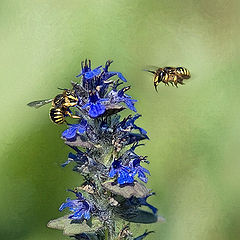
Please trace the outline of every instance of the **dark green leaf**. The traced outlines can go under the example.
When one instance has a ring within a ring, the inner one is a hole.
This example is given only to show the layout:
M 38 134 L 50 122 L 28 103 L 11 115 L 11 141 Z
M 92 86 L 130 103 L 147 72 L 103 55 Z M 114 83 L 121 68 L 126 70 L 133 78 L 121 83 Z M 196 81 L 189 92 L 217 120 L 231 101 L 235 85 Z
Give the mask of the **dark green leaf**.
M 138 223 L 149 224 L 159 222 L 163 222 L 166 220 L 163 217 L 156 215 L 151 212 L 145 211 L 140 209 L 136 209 L 135 211 L 130 214 L 129 213 L 127 210 L 125 213 L 121 213 L 121 218 L 130 222 Z

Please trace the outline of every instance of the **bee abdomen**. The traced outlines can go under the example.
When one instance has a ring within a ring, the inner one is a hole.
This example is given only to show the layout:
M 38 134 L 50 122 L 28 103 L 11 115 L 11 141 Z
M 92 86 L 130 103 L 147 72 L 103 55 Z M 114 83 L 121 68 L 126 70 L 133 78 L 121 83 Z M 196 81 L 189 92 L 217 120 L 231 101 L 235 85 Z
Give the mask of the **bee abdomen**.
M 57 124 L 61 124 L 65 122 L 65 119 L 61 109 L 59 108 L 51 108 L 49 114 L 50 118 L 53 122 Z
M 177 67 L 176 70 L 177 74 L 179 74 L 182 78 L 187 79 L 191 78 L 190 77 L 190 73 L 189 70 L 183 67 Z

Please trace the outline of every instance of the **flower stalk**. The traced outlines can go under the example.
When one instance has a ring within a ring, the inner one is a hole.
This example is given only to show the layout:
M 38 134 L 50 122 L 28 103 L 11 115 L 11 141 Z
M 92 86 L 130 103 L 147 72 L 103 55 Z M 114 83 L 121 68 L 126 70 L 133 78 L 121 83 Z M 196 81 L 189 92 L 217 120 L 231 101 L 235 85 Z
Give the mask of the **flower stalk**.
M 73 198 L 67 198 L 66 202 L 62 203 L 59 209 L 61 211 L 68 209 L 70 213 L 58 219 L 53 220 L 48 223 L 48 227 L 63 230 L 64 234 L 78 239 L 99 240 L 140 240 L 152 233 L 147 231 L 138 237 L 134 237 L 129 224 L 126 225 L 125 222 L 148 224 L 155 223 L 162 219 L 157 214 L 157 209 L 146 201 L 150 196 L 155 195 L 145 186 L 151 173 L 145 167 L 149 162 L 146 156 L 141 156 L 136 153 L 137 148 L 145 144 L 139 143 L 148 139 L 147 131 L 136 125 L 136 121 L 142 116 L 138 113 L 122 118 L 120 113 L 127 108 L 133 112 L 137 112 L 135 105 L 137 101 L 127 94 L 131 90 L 130 86 L 121 87 L 127 81 L 121 72 L 109 71 L 112 61 L 108 60 L 104 67 L 100 66 L 92 70 L 90 59 L 81 63 L 82 68 L 81 71 L 77 76 L 77 81 L 72 82 L 72 88 L 78 99 L 77 105 L 69 107 L 69 111 L 75 115 L 74 123 L 67 123 L 67 128 L 62 134 L 62 138 L 67 146 L 71 149 L 66 162 L 62 164 L 62 168 L 73 164 L 73 170 L 83 176 L 84 182 L 74 189 L 68 191 L 73 194 Z M 143 206 L 148 207 L 149 211 L 140 209 Z

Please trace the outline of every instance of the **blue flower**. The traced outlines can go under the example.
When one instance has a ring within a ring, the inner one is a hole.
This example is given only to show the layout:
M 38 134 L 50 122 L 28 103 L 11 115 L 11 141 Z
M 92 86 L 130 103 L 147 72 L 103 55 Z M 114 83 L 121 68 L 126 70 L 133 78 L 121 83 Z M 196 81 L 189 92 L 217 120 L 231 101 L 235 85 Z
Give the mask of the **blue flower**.
M 108 60 L 106 63 L 104 68 L 103 69 L 104 71 L 102 76 L 102 80 L 105 81 L 115 75 L 117 75 L 119 78 L 120 79 L 125 82 L 127 82 L 127 81 L 123 75 L 121 74 L 123 73 L 117 72 L 112 72 L 114 71 L 109 72 L 108 69 L 110 65 L 113 61 Z
M 120 125 L 123 129 L 127 129 L 129 127 L 134 129 L 138 129 L 141 134 L 146 135 L 147 133 L 147 131 L 142 128 L 137 126 L 135 123 L 136 120 L 140 117 L 142 116 L 140 114 L 136 114 L 136 116 L 135 114 L 132 118 L 131 115 L 124 119 L 120 124 Z
M 125 94 L 126 91 L 130 89 L 130 87 L 125 87 L 118 91 L 116 91 L 116 89 L 111 90 L 108 95 L 109 97 L 110 102 L 115 104 L 118 103 L 122 102 L 126 104 L 129 109 L 136 112 L 137 111 L 134 105 L 137 101 L 137 100 L 131 98 L 131 96 Z
M 86 130 L 87 126 L 87 122 L 86 120 L 82 118 L 79 124 L 68 124 L 69 128 L 65 130 L 62 134 L 62 137 L 68 140 L 74 140 L 78 134 L 83 134 Z
M 100 66 L 92 70 L 90 69 L 88 70 L 91 70 L 84 73 L 81 73 L 75 77 L 79 77 L 83 75 L 85 79 L 89 80 L 92 79 L 97 76 L 101 73 L 101 67 L 103 66 Z
M 129 132 L 125 132 L 125 133 L 121 139 L 122 140 L 123 140 L 125 145 L 127 145 L 138 142 L 142 140 L 149 139 L 147 135 L 140 134 L 136 133 Z
M 129 164 L 132 169 L 132 170 L 134 174 L 134 175 L 138 174 L 138 178 L 145 183 L 148 181 L 148 177 L 147 179 L 146 174 L 149 174 L 150 176 L 150 172 L 145 168 L 140 165 L 140 162 L 143 160 L 145 160 L 145 158 L 138 157 L 136 158 L 129 163 L 131 164 Z
M 65 203 L 64 203 L 60 206 L 59 211 L 61 211 L 66 208 L 69 208 L 70 211 L 74 213 L 68 217 L 71 219 L 84 220 L 84 219 L 89 220 L 91 216 L 91 206 L 82 195 L 80 192 L 74 192 L 77 198 L 77 199 L 72 200 L 69 198 L 67 198 Z
M 118 97 L 118 101 L 123 102 L 126 104 L 129 109 L 136 112 L 136 108 L 134 107 L 134 103 L 138 101 L 137 100 L 130 98 L 132 97 L 124 93 L 126 92 L 126 91 L 130 89 L 130 87 L 126 87 L 122 88 L 121 90 L 119 90 L 117 95 Z
M 134 182 L 134 175 L 130 168 L 122 165 L 120 160 L 114 160 L 111 166 L 109 174 L 109 177 L 112 178 L 116 175 L 117 175 L 117 180 L 120 185 L 123 184 L 130 184 Z
M 92 92 L 92 90 L 89 94 L 89 99 L 88 103 L 83 106 L 82 108 L 86 108 L 89 107 L 88 113 L 90 117 L 95 118 L 101 115 L 105 112 L 106 108 L 101 102 L 107 101 L 107 99 L 100 99 L 97 94 L 96 92 Z
M 136 238 L 132 239 L 135 240 L 141 240 L 145 238 L 147 236 L 152 233 L 154 233 L 154 231 L 149 231 L 145 230 L 145 232 L 141 235 Z
M 82 69 L 80 74 L 75 77 L 78 77 L 82 76 L 84 77 L 86 73 L 88 73 L 91 72 L 91 61 L 86 59 L 85 58 L 85 63 L 83 60 L 81 63 L 81 69 Z M 93 73 L 94 71 L 96 69 L 92 70 Z M 97 69 L 100 68 L 99 66 Z M 91 74 L 92 73 L 90 73 L 89 77 Z
M 91 69 L 91 61 L 86 59 L 84 64 L 84 62 L 81 63 L 81 67 L 82 69 L 80 74 L 75 77 L 79 77 L 82 76 L 82 86 L 86 89 L 90 90 L 95 90 L 95 89 L 97 86 L 97 80 L 98 82 L 100 78 L 101 79 L 99 75 L 101 74 L 102 70 L 102 66 L 98 66 L 98 67 L 92 70 Z
M 63 167 L 67 166 L 70 162 L 75 161 L 77 164 L 82 165 L 86 163 L 88 159 L 86 155 L 81 151 L 78 149 L 77 148 L 77 153 L 76 155 L 70 152 L 68 155 L 68 160 L 64 163 L 60 165 Z
M 146 135 L 147 133 L 147 131 L 142 128 L 137 126 L 135 123 L 136 120 L 140 117 L 142 116 L 139 114 L 134 115 L 129 121 L 128 124 L 132 126 L 134 129 L 138 129 L 142 135 L 143 134 Z
M 150 208 L 154 214 L 156 214 L 158 210 L 158 209 L 151 205 L 152 204 L 147 203 L 147 198 L 150 196 L 155 195 L 155 193 L 152 193 L 143 198 L 138 198 L 138 203 L 143 206 L 146 206 Z

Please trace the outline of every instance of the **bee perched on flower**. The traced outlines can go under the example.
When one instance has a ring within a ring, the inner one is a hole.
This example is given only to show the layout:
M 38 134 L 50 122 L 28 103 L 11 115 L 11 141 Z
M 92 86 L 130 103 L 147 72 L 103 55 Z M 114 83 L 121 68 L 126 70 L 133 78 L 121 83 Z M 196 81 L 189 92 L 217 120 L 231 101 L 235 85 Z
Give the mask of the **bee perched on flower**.
M 154 194 L 144 185 L 147 183 L 150 173 L 146 166 L 149 162 L 146 156 L 140 156 L 135 152 L 136 148 L 143 145 L 141 142 L 149 139 L 147 135 L 147 131 L 137 125 L 136 122 L 141 116 L 137 111 L 135 104 L 137 101 L 127 94 L 132 90 L 130 86 L 120 86 L 127 81 L 122 73 L 108 70 L 113 61 L 108 60 L 104 66 L 99 66 L 93 69 L 90 60 L 86 60 L 81 63 L 81 71 L 72 82 L 72 88 L 77 100 L 74 104 L 68 107 L 68 110 L 75 113 L 74 123 L 67 123 L 65 120 L 66 128 L 62 133 L 62 138 L 67 146 L 71 148 L 71 150 L 66 161 L 62 165 L 63 168 L 73 163 L 73 171 L 77 172 L 83 177 L 83 183 L 74 190 L 70 190 L 75 196 L 73 199 L 67 198 L 66 202 L 62 203 L 59 209 L 61 211 L 68 209 L 70 213 L 60 218 L 53 220 L 48 223 L 48 227 L 63 230 L 64 234 L 79 239 L 139 240 L 148 236 L 152 231 L 146 232 L 136 238 L 128 225 L 123 224 L 123 221 L 148 224 L 158 222 L 164 220 L 157 213 L 157 208 L 146 202 L 147 198 Z M 121 118 L 120 112 L 127 109 L 134 114 L 124 118 Z M 149 211 L 141 209 L 142 206 L 148 207 Z

